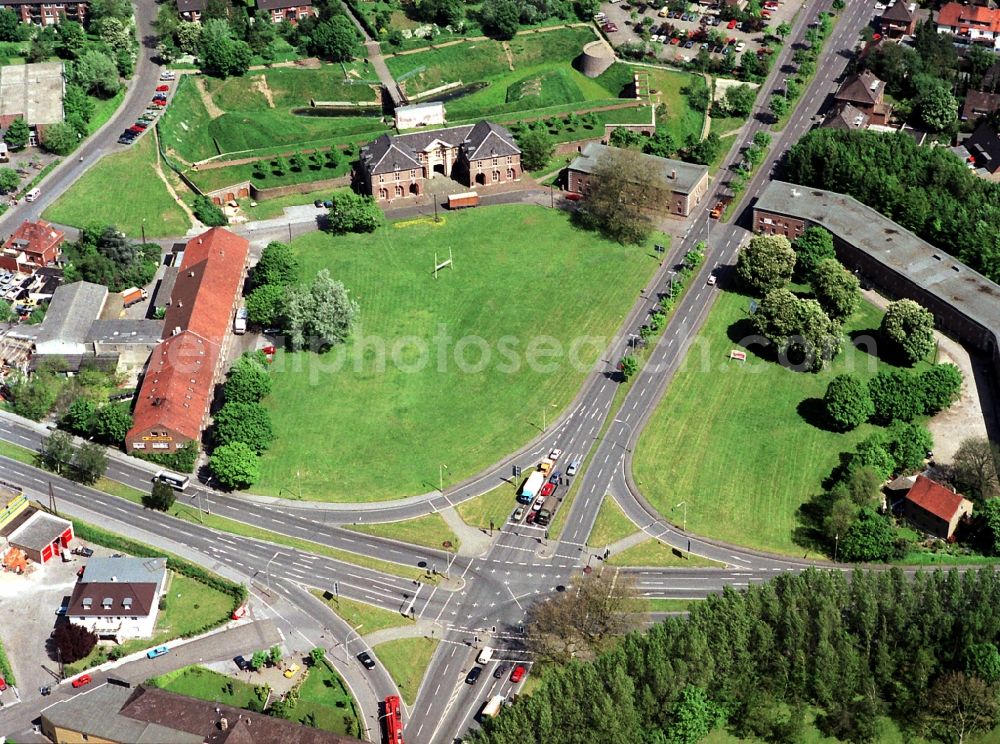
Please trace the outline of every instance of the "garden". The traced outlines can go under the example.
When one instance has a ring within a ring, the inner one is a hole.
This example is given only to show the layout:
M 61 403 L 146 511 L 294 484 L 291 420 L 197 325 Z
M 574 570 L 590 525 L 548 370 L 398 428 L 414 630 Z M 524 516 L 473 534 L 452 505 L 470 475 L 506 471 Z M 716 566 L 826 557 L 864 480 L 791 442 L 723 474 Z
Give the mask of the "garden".
M 319 232 L 294 241 L 303 278 L 325 268 L 344 283 L 361 308 L 356 330 L 346 343 L 323 354 L 279 352 L 271 368 L 274 389 L 264 403 L 271 412 L 275 439 L 261 461 L 261 477 L 254 490 L 271 495 L 298 493 L 311 500 L 370 501 L 427 492 L 475 473 L 532 438 L 541 426 L 541 407 L 567 405 L 657 264 L 646 249 L 612 243 L 571 225 L 565 214 L 531 206 L 499 206 L 446 215 L 440 223 L 429 219 L 385 225 L 372 234 L 335 237 Z M 450 254 L 455 263 L 434 278 L 433 265 Z

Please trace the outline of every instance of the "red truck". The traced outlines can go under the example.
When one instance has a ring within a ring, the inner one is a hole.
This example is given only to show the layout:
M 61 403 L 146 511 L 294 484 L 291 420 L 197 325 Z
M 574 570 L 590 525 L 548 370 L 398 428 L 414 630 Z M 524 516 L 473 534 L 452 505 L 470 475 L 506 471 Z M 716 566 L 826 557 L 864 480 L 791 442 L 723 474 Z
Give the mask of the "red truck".
M 127 308 L 147 298 L 148 294 L 146 290 L 134 287 L 122 291 L 121 294 L 125 308 Z
M 451 194 L 448 198 L 448 208 L 451 210 L 470 207 L 474 207 L 479 205 L 479 195 L 475 192 L 463 192 L 465 193 Z

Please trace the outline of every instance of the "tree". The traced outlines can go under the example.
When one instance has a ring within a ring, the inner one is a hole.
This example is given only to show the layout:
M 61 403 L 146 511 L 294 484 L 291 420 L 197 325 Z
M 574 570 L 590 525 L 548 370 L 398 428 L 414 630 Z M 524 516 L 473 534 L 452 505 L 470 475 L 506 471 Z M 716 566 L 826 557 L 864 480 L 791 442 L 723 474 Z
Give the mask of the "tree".
M 548 163 L 554 151 L 554 144 L 551 137 L 546 129 L 540 126 L 526 128 L 517 138 L 517 142 L 522 152 L 521 157 L 521 164 L 524 169 L 530 171 L 541 169 Z
M 974 643 L 967 647 L 964 654 L 965 666 L 965 671 L 968 675 L 980 678 L 989 685 L 994 685 L 1000 682 L 1000 651 L 994 643 L 986 642 Z
M 608 149 L 596 162 L 589 183 L 589 192 L 580 203 L 580 208 L 575 216 L 585 227 L 599 231 L 607 237 L 623 244 L 640 244 L 647 238 L 652 222 L 646 210 L 648 204 L 655 202 L 655 194 L 665 192 L 666 186 L 660 177 L 648 168 L 642 155 L 636 151 L 620 149 Z
M 331 18 L 317 23 L 310 33 L 308 47 L 311 53 L 335 62 L 348 62 L 354 55 L 358 46 L 358 39 L 356 31 L 350 20 L 345 15 L 339 14 Z
M 276 667 L 280 666 L 282 659 L 282 652 L 280 646 L 276 645 L 271 647 L 268 653 L 268 659 L 270 664 Z
M 96 483 L 105 473 L 107 468 L 107 455 L 104 447 L 98 444 L 89 442 L 84 444 L 76 451 L 73 461 L 75 474 L 79 481 L 86 484 Z
M 300 172 L 306 168 L 306 160 L 303 154 L 297 150 L 290 159 L 290 165 L 293 170 L 297 172 Z
M 7 194 L 16 190 L 20 182 L 20 177 L 14 169 L 6 167 L 0 167 L 0 193 Z
M 619 371 L 624 382 L 628 380 L 638 372 L 638 363 L 634 356 L 624 356 L 619 363 Z
M 310 661 L 313 666 L 319 665 L 325 656 L 325 649 L 318 647 L 316 647 L 310 650 Z
M 218 481 L 224 488 L 233 490 L 250 486 L 260 478 L 260 466 L 258 454 L 247 444 L 240 442 L 234 442 L 216 448 L 210 458 L 210 466 Z
M 857 521 L 853 523 L 839 542 L 839 554 L 842 559 L 849 562 L 887 561 L 893 554 L 895 547 L 895 532 L 889 521 L 870 508 L 860 509 Z
M 924 404 L 924 414 L 932 415 L 948 408 L 957 400 L 960 394 L 963 377 L 961 371 L 952 363 L 937 364 L 920 374 L 919 380 Z
M 332 205 L 328 213 L 327 230 L 335 234 L 353 233 L 371 233 L 382 223 L 382 213 L 372 197 L 344 190 L 336 192 L 331 197 Z
M 0 41 L 20 41 L 19 17 L 14 11 L 9 8 L 2 8 L 0 11 Z
M 272 240 L 264 249 L 258 262 L 252 270 L 252 280 L 254 286 L 271 285 L 286 286 L 297 282 L 299 267 L 298 260 L 290 245 Z
M 127 404 L 121 403 L 116 403 L 103 406 L 96 413 L 94 430 L 97 436 L 107 443 L 118 445 L 122 443 L 133 423 L 133 419 Z
M 267 652 L 261 650 L 254 652 L 251 658 L 250 663 L 251 668 L 255 671 L 259 671 L 265 664 L 267 660 Z
M 142 497 L 143 505 L 148 508 L 164 512 L 168 511 L 172 507 L 175 502 L 176 497 L 173 489 L 170 485 L 158 480 L 153 483 L 151 493 Z
M 1000 465 L 1000 448 L 985 437 L 970 437 L 962 441 L 952 459 L 952 472 L 956 487 L 972 499 L 979 501 L 992 499 L 1000 494 L 1000 480 L 998 480 L 998 465 Z
M 998 702 L 995 691 L 981 679 L 958 671 L 946 671 L 935 681 L 930 690 L 921 717 L 926 728 L 931 734 L 944 741 L 961 743 L 974 733 L 990 730 L 998 723 Z
M 823 260 L 836 258 L 831 234 L 823 228 L 814 226 L 806 229 L 792 244 L 796 254 L 796 261 L 795 272 L 800 279 L 808 281 L 814 268 Z
M 348 337 L 359 311 L 357 303 L 349 297 L 348 291 L 341 282 L 331 278 L 328 269 L 323 269 L 317 275 L 311 285 L 301 285 L 288 290 L 285 309 L 286 329 L 293 349 L 311 348 L 316 351 L 322 351 L 342 342 Z
M 224 211 L 209 198 L 202 195 L 196 196 L 192 204 L 192 211 L 197 219 L 207 226 L 222 226 L 228 224 L 228 219 Z
M 513 38 L 518 29 L 521 9 L 518 0 L 493 0 L 489 3 L 485 4 L 480 12 L 480 22 L 485 33 L 499 40 L 508 40 Z
M 273 326 L 278 322 L 285 303 L 286 287 L 273 284 L 265 284 L 254 289 L 246 298 L 246 307 L 249 321 L 253 324 L 266 328 Z
M 858 444 L 851 462 L 856 463 L 858 467 L 866 467 L 876 472 L 883 481 L 889 479 L 894 473 L 896 464 L 893 456 L 889 453 L 885 435 L 881 432 L 875 432 L 867 437 Z
M 754 235 L 738 256 L 736 271 L 741 280 L 753 291 L 762 294 L 785 285 L 791 278 L 795 264 L 796 257 L 787 238 L 780 236 Z
M 97 635 L 84 626 L 70 623 L 57 625 L 52 636 L 55 647 L 58 652 L 60 661 L 65 664 L 72 664 L 88 656 L 96 645 L 98 640 Z
M 646 139 L 646 141 L 642 148 L 644 153 L 658 157 L 669 158 L 673 156 L 677 149 L 677 145 L 671 133 L 665 127 L 658 127 L 652 135 Z
M 80 58 L 73 63 L 71 69 L 71 80 L 89 93 L 106 98 L 114 96 L 119 90 L 121 85 L 119 73 L 117 66 L 111 57 L 98 49 L 90 48 L 81 54 Z
M 18 151 L 22 150 L 27 145 L 29 137 L 29 129 L 26 123 L 22 117 L 18 117 L 11 122 L 4 136 L 4 141 L 7 143 L 11 150 Z
M 682 690 L 680 698 L 672 710 L 669 731 L 669 741 L 673 744 L 697 744 L 715 728 L 725 723 L 726 716 L 723 709 L 711 700 L 706 691 L 700 687 L 689 685 Z
M 990 546 L 994 555 L 1000 555 L 1000 499 L 994 498 L 990 498 L 983 503 L 979 508 L 987 532 L 991 539 Z
M 882 320 L 880 330 L 887 342 L 898 350 L 909 364 L 913 364 L 929 355 L 935 344 L 933 332 L 934 320 L 932 314 L 913 300 L 904 299 L 890 303 Z
M 719 154 L 722 148 L 722 140 L 716 132 L 710 132 L 708 136 L 701 140 L 689 143 L 682 154 L 684 160 L 699 164 L 708 165 L 712 163 Z
M 249 68 L 253 52 L 245 41 L 233 39 L 230 25 L 223 19 L 211 19 L 203 22 L 199 42 L 199 54 L 204 72 L 219 77 L 242 76 Z
M 844 321 L 857 310 L 861 303 L 860 286 L 858 279 L 835 259 L 824 259 L 817 264 L 811 273 L 810 283 L 816 299 L 831 318 L 838 321 Z
M 838 429 L 847 431 L 855 428 L 869 419 L 874 414 L 874 408 L 866 386 L 855 374 L 841 374 L 833 378 L 827 388 L 824 398 L 824 403 L 828 416 Z
M 743 84 L 744 85 L 733 86 L 728 88 L 724 96 L 724 106 L 728 114 L 735 117 L 744 118 L 749 117 L 752 112 L 756 100 L 757 92 L 754 88 L 749 85 Z
M 62 473 L 72 462 L 74 450 L 71 436 L 65 432 L 55 431 L 42 440 L 39 452 L 39 459 L 44 467 L 58 474 Z
M 797 297 L 789 290 L 782 288 L 767 292 L 751 319 L 758 332 L 776 345 L 778 353 L 787 356 L 787 360 L 793 364 L 800 365 L 811 371 L 818 371 L 841 350 L 840 325 L 828 317 L 815 300 L 804 300 Z
M 922 388 L 919 378 L 900 370 L 882 370 L 869 380 L 868 385 L 869 394 L 874 407 L 874 417 L 877 421 L 887 424 L 897 420 L 910 421 L 923 412 L 925 405 L 922 395 Z
M 216 443 L 223 445 L 238 442 L 245 443 L 258 454 L 262 454 L 274 439 L 273 429 L 269 411 L 258 403 L 228 402 L 214 415 L 215 437 Z
M 929 431 L 919 424 L 903 421 L 896 421 L 886 430 L 886 440 L 887 450 L 893 458 L 895 464 L 894 473 L 912 473 L 923 469 L 927 455 L 933 447 L 933 438 Z
M 226 402 L 247 403 L 256 403 L 270 393 L 272 386 L 272 381 L 258 353 L 245 353 L 237 361 L 230 370 L 223 388 Z
M 63 19 L 55 26 L 57 38 L 56 52 L 62 59 L 77 59 L 85 48 L 87 40 L 86 33 L 82 25 L 74 21 Z
M 783 39 L 788 36 L 791 31 L 791 25 L 787 22 L 782 22 L 777 26 L 775 30 L 779 37 Z
M 779 119 L 787 113 L 790 105 L 787 97 L 783 95 L 781 96 L 774 94 L 769 101 L 769 108 L 772 114 Z M 747 55 L 744 55 L 744 60 L 746 59 Z
M 65 122 L 56 122 L 46 126 L 42 132 L 41 145 L 47 151 L 59 155 L 66 155 L 74 151 L 81 141 L 81 135 L 72 124 Z
M 96 404 L 87 397 L 77 397 L 70 405 L 62 419 L 62 424 L 72 432 L 85 436 L 89 435 L 95 424 Z
M 642 133 L 623 126 L 619 126 L 612 129 L 608 142 L 612 147 L 624 148 L 641 149 L 646 137 Z
M 943 80 L 930 76 L 921 76 L 916 83 L 918 92 L 914 102 L 915 108 L 919 115 L 921 122 L 933 131 L 940 132 L 950 127 L 957 119 L 958 103 L 951 91 L 951 85 Z

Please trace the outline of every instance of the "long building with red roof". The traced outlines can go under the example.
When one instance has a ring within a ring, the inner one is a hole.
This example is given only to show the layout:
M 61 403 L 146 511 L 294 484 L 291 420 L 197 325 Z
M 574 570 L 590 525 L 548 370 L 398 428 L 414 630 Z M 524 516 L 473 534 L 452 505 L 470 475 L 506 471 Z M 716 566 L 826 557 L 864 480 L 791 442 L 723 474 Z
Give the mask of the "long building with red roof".
M 199 440 L 209 414 L 215 387 L 225 361 L 223 349 L 233 316 L 240 301 L 249 251 L 249 241 L 222 228 L 213 228 L 187 242 L 165 317 L 164 338 L 152 353 L 135 404 L 133 426 L 126 438 L 127 452 L 171 453 L 190 442 Z

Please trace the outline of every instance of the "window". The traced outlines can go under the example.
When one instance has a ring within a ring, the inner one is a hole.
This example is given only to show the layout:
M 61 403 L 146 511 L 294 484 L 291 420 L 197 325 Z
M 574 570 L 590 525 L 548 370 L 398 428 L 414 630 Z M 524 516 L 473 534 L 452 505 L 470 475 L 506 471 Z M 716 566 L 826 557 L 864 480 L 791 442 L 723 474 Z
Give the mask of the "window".
M 508 164 L 512 164 L 513 160 L 513 158 L 512 156 L 508 156 L 507 158 L 507 162 Z
M 497 158 L 493 158 L 492 161 L 492 165 L 494 166 L 498 165 L 498 160 Z
M 403 194 L 403 188 L 399 185 L 397 184 L 395 188 L 395 196 L 400 198 Z
M 137 442 L 133 443 L 133 449 L 145 449 L 145 443 L 143 442 Z
M 155 442 L 151 444 L 153 449 L 168 449 L 170 445 L 165 442 Z
M 514 178 L 514 171 L 512 168 L 508 168 L 507 171 L 507 179 L 509 180 L 513 180 Z
M 500 175 L 499 171 L 495 170 L 494 170 L 492 174 L 492 181 L 494 182 L 498 182 L 500 177 Z

